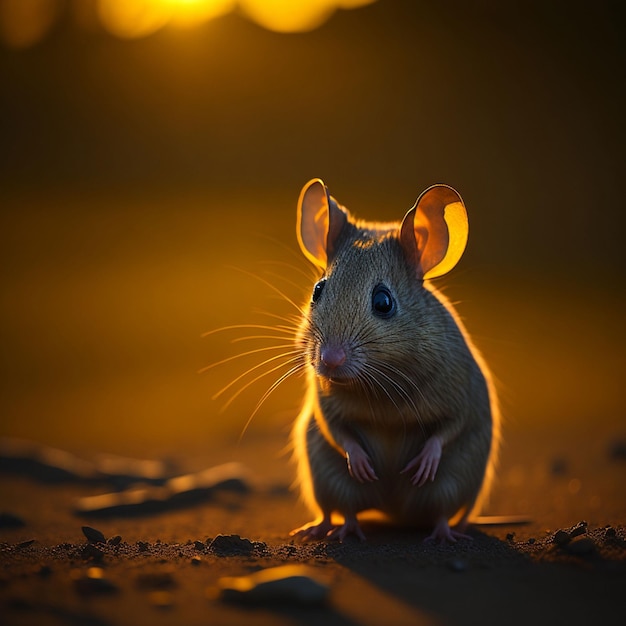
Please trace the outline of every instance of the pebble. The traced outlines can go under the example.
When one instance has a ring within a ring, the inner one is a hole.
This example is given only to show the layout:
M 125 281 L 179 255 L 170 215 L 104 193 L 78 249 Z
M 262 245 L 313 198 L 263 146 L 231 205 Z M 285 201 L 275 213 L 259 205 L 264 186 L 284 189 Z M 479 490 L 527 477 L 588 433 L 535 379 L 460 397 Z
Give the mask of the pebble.
M 203 551 L 206 550 L 207 546 L 208 545 L 203 542 L 195 540 L 194 545 L 195 549 L 199 551 Z
M 595 552 L 596 548 L 595 544 L 591 538 L 585 537 L 581 537 L 570 542 L 565 548 L 568 553 L 579 556 L 584 556 L 589 555 Z
M 0 515 L 0 528 L 20 528 L 26 525 L 25 521 L 20 517 L 11 513 L 7 512 L 2 512 Z
M 83 548 L 81 552 L 82 557 L 86 559 L 92 559 L 96 561 L 102 560 L 104 556 L 104 552 L 95 544 L 91 543 L 87 543 Z
M 200 565 L 202 561 L 201 557 L 200 557 L 196 555 L 191 558 L 191 564 L 195 566 L 199 566 Z
M 551 473 L 555 476 L 564 476 L 568 471 L 568 463 L 564 458 L 558 457 L 552 460 L 550 465 L 550 469 Z
M 609 457 L 613 460 L 619 460 L 623 461 L 626 460 L 626 440 L 617 440 L 612 442 L 609 448 Z
M 52 568 L 47 564 L 42 564 L 37 571 L 37 573 L 40 577 L 45 578 L 49 577 L 53 572 Z
M 96 529 L 89 526 L 82 526 L 82 531 L 84 535 L 90 543 L 105 543 L 106 539 L 103 533 Z
M 118 546 L 121 542 L 122 538 L 120 535 L 116 535 L 108 539 L 107 543 L 110 545 L 114 546 Z
M 310 606 L 323 604 L 328 597 L 329 587 L 317 577 L 314 569 L 304 565 L 286 565 L 262 570 L 249 575 L 238 577 L 227 577 L 219 579 L 217 597 L 224 601 L 249 604 L 280 604 L 287 603 Z
M 569 533 L 563 530 L 558 530 L 555 534 L 553 538 L 553 542 L 559 546 L 563 546 L 567 544 L 571 541 L 571 537 Z
M 251 554 L 255 548 L 255 544 L 248 539 L 240 537 L 241 536 L 235 534 L 233 535 L 217 535 L 211 542 L 208 547 L 210 551 L 219 556 L 246 555 Z
M 574 538 L 583 534 L 587 533 L 587 527 L 588 525 L 586 521 L 581 521 L 581 522 L 569 532 L 570 538 Z
M 231 462 L 194 473 L 178 476 L 165 481 L 162 485 L 128 489 L 94 496 L 83 497 L 78 500 L 75 508 L 76 514 L 93 516 L 114 515 L 131 515 L 139 513 L 152 513 L 170 510 L 203 502 L 217 491 L 228 491 L 243 494 L 248 494 L 252 490 L 246 477 L 248 472 L 241 463 Z
M 465 572 L 468 568 L 468 563 L 461 559 L 453 559 L 448 561 L 446 565 L 451 571 L 456 572 Z

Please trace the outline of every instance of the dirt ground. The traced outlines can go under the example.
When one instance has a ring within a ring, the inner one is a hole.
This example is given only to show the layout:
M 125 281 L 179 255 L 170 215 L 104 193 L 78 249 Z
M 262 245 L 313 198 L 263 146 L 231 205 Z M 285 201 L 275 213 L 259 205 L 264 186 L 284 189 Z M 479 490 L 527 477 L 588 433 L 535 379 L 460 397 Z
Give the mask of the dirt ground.
M 625 465 L 623 443 L 614 436 L 589 447 L 573 461 L 561 440 L 558 455 L 553 444 L 536 445 L 550 438 L 518 438 L 509 444 L 498 474 L 499 480 L 485 514 L 526 514 L 529 523 L 514 525 L 475 525 L 471 532 L 473 540 L 445 546 L 423 543 L 424 535 L 371 520 L 364 523 L 367 543 L 295 543 L 287 532 L 308 520 L 308 513 L 289 487 L 293 471 L 283 451 L 284 438 L 277 436 L 246 437 L 241 445 L 221 445 L 205 457 L 190 457 L 179 461 L 185 471 L 196 471 L 206 466 L 236 460 L 245 467 L 242 479 L 158 510 L 126 510 L 87 515 L 75 513 L 80 498 L 112 491 L 111 485 L 90 481 L 40 481 L 27 468 L 3 465 L 0 486 L 3 517 L 0 532 L 0 608 L 3 624 L 86 624 L 90 625 L 163 624 L 331 624 L 344 625 L 405 624 L 614 624 L 623 623 L 625 605 L 623 591 L 626 580 L 626 532 L 623 487 Z M 243 575 L 283 564 L 306 564 L 331 589 L 325 605 L 311 606 L 282 602 L 257 605 L 221 600 L 216 590 L 222 577 Z M 107 542 L 84 536 L 83 525 L 101 531 Z

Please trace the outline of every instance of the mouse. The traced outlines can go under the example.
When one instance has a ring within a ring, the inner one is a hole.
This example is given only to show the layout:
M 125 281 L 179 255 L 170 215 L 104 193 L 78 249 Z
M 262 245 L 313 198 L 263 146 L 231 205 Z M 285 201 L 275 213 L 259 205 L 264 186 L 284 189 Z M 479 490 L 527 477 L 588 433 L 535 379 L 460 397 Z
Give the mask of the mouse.
M 458 191 L 441 183 L 427 188 L 400 221 L 378 223 L 358 220 L 330 194 L 322 179 L 309 180 L 300 193 L 297 212 L 297 240 L 304 255 L 319 271 L 295 337 L 305 363 L 306 389 L 302 408 L 294 424 L 291 437 L 300 493 L 316 519 L 290 532 L 302 541 L 366 539 L 358 516 L 373 509 L 393 523 L 427 532 L 428 541 L 453 542 L 467 537 L 468 518 L 486 498 L 497 456 L 500 433 L 500 416 L 496 392 L 487 366 L 449 300 L 430 281 L 451 271 L 465 251 L 469 231 L 466 207 Z

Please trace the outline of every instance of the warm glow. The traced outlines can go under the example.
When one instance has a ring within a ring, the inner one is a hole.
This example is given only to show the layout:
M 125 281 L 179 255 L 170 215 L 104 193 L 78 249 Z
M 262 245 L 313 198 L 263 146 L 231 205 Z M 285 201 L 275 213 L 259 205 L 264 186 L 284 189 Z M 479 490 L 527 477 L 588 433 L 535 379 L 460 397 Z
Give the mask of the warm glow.
M 0 38 L 7 45 L 13 48 L 27 48 L 38 42 L 48 33 L 56 18 L 59 8 L 59 0 L 1 0 L 0 5 Z
M 234 8 L 236 0 L 99 0 L 99 13 L 102 24 L 110 33 L 123 38 L 133 38 L 146 36 L 169 24 L 177 26 L 191 27 L 229 12 Z
M 62 0 L 0 0 L 0 40 L 10 47 L 19 49 L 31 47 L 41 41 L 53 26 L 62 10 L 69 6 L 82 24 L 91 23 L 87 16 L 93 15 L 110 34 L 123 39 L 146 37 L 169 25 L 177 27 L 195 27 L 207 21 L 240 9 L 241 13 L 261 26 L 273 31 L 287 33 L 311 31 L 320 26 L 331 17 L 337 9 L 352 9 L 371 4 L 377 0 L 138 0 L 94 0 L 95 4 L 86 4 L 79 0 L 67 3 Z
M 279 32 L 301 32 L 310 31 L 320 26 L 339 8 L 350 9 L 372 4 L 376 0 L 301 0 L 297 2 L 290 0 L 239 0 L 239 4 L 246 15 L 267 29 Z
M 190 27 L 228 13 L 235 7 L 236 0 L 161 0 L 163 3 L 172 7 L 172 11 L 171 24 L 178 26 Z
M 171 17 L 173 9 L 171 3 L 166 3 L 159 0 L 99 0 L 98 7 L 99 14 L 102 25 L 111 33 L 122 38 L 134 38 L 146 36 L 155 32 L 164 26 Z
M 239 4 L 246 15 L 265 28 L 279 32 L 300 32 L 313 30 L 323 24 L 332 14 L 336 7 L 336 2 L 329 0 L 303 0 L 296 2 L 289 0 L 240 0 Z

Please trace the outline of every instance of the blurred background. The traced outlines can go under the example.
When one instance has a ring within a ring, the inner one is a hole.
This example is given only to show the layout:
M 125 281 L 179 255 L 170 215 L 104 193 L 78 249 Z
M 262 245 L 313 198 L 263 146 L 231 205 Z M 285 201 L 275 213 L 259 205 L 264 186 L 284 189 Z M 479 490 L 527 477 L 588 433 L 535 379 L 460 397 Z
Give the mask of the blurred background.
M 312 177 L 322 177 L 336 198 L 362 219 L 399 220 L 425 187 L 440 181 L 458 188 L 470 212 L 470 241 L 465 255 L 453 273 L 437 282 L 454 302 L 492 367 L 501 391 L 509 441 L 549 438 L 557 449 L 571 439 L 583 450 L 604 446 L 625 430 L 624 233 L 626 38 L 617 2 L 354 0 L 0 0 L 0 240 L 1 274 L 0 432 L 84 452 L 97 450 L 136 455 L 199 453 L 211 446 L 235 443 L 263 393 L 286 368 L 277 370 L 243 390 L 245 384 L 277 363 L 255 370 L 214 399 L 215 394 L 245 370 L 282 350 L 261 352 L 198 373 L 202 368 L 244 351 L 285 342 L 241 337 L 273 333 L 235 328 L 201 337 L 205 332 L 237 324 L 285 324 L 271 315 L 292 317 L 297 310 L 270 285 L 298 303 L 308 300 L 314 274 L 298 250 L 295 238 L 295 208 L 300 187 Z M 245 437 L 276 435 L 284 441 L 302 398 L 303 379 L 283 383 L 255 416 Z M 224 409 L 231 394 L 244 391 Z

